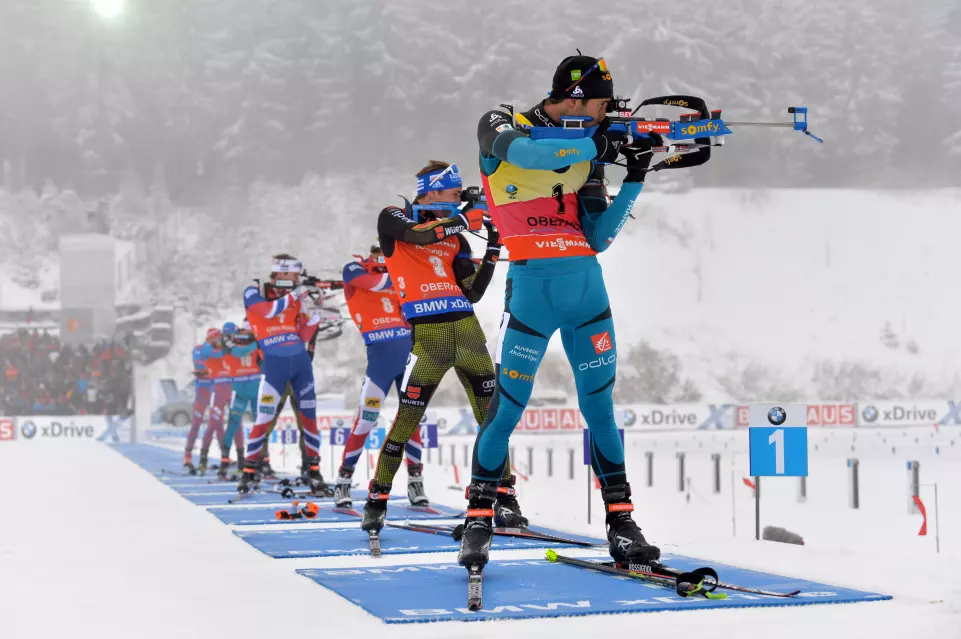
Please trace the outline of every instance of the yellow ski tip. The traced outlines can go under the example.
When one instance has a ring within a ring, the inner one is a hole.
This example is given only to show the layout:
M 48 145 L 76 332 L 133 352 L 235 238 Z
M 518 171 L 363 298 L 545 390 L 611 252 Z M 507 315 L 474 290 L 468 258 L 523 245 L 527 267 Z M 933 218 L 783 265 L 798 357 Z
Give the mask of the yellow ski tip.
M 546 552 L 546 559 L 550 562 L 556 562 L 558 557 L 557 552 L 552 549 L 548 549 Z

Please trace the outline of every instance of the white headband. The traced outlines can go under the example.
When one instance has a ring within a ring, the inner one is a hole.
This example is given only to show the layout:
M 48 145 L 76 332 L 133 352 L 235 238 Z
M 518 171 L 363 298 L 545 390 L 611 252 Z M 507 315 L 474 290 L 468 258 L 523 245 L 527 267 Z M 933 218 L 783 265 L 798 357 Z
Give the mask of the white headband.
M 300 273 L 303 269 L 301 261 L 290 259 L 273 259 L 271 273 Z

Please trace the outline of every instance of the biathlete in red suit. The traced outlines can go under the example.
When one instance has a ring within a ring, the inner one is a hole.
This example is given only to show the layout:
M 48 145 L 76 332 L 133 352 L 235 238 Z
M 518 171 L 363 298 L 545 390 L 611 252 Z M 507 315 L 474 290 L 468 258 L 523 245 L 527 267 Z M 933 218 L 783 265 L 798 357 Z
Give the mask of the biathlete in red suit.
M 192 462 L 192 452 L 202 423 L 214 391 L 215 380 L 222 370 L 222 362 L 223 352 L 221 342 L 222 335 L 220 330 L 216 328 L 208 328 L 206 335 L 206 341 L 194 347 L 192 354 L 195 380 L 195 397 L 192 416 L 191 426 L 187 434 L 184 461 L 184 467 L 188 474 L 194 475 L 197 471 Z M 213 409 L 210 416 L 213 417 Z
M 366 345 L 367 363 L 366 374 L 361 391 L 357 416 L 345 446 L 334 495 L 335 506 L 352 507 L 351 487 L 353 472 L 363 452 L 368 434 L 378 420 L 383 403 L 392 386 L 396 386 L 399 392 L 408 356 L 412 348 L 411 329 L 401 311 L 401 300 L 387 269 L 383 253 L 379 245 L 372 245 L 368 259 L 357 255 L 358 261 L 349 262 L 343 269 L 345 297 L 348 309 Z M 427 506 L 428 502 L 423 485 L 422 445 L 419 427 L 405 446 L 408 480 L 408 496 L 414 506 Z
M 326 485 L 319 470 L 320 456 L 320 441 L 316 421 L 316 401 L 312 363 L 306 346 L 316 331 L 321 317 L 315 309 L 309 315 L 305 313 L 304 300 L 315 289 L 300 285 L 301 262 L 286 253 L 273 257 L 271 279 L 263 285 L 263 292 L 256 286 L 250 286 L 243 292 L 246 315 L 263 355 L 262 372 L 255 421 L 247 446 L 244 471 L 237 491 L 246 493 L 258 480 L 259 457 L 270 425 L 278 410 L 281 395 L 289 383 L 292 389 L 291 402 L 303 429 L 302 435 L 309 467 L 307 474 L 311 490 L 319 494 L 326 493 Z

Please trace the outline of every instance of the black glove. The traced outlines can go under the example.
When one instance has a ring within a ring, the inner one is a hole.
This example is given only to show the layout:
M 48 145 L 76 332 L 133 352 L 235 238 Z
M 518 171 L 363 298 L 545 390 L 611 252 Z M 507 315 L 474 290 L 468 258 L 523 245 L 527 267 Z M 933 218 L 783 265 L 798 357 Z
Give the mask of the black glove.
M 651 149 L 656 146 L 663 146 L 663 140 L 659 134 L 652 134 L 648 136 L 634 138 L 630 145 L 621 146 L 620 151 L 625 156 L 627 172 L 624 182 L 643 183 L 652 160 L 653 156 Z
M 483 224 L 487 232 L 487 242 L 489 247 L 495 246 L 499 249 L 501 246 L 499 232 L 491 219 L 484 217 Z
M 619 148 L 628 141 L 626 134 L 619 132 L 613 132 L 609 131 L 610 122 L 609 118 L 605 118 L 598 126 L 594 134 L 591 138 L 597 148 L 597 154 L 594 159 L 599 162 L 604 163 L 612 163 L 617 159 Z
M 483 223 L 487 231 L 487 247 L 484 260 L 495 264 L 500 258 L 500 252 L 501 248 L 499 231 L 489 218 L 485 218 Z

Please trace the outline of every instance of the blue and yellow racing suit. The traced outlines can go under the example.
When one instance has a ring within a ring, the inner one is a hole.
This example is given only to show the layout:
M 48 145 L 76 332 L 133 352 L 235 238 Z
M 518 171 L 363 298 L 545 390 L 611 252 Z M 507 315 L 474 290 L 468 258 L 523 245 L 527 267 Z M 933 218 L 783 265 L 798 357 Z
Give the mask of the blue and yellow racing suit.
M 508 440 L 529 401 L 535 376 L 551 336 L 560 329 L 564 348 L 573 369 L 580 408 L 592 434 L 592 467 L 603 485 L 626 484 L 623 449 L 614 418 L 613 392 L 616 370 L 616 338 L 608 296 L 596 254 L 605 250 L 622 228 L 643 185 L 627 182 L 610 205 L 604 182 L 603 167 L 594 163 L 597 149 L 592 139 L 530 139 L 525 126 L 558 126 L 546 114 L 543 103 L 515 118 L 499 110 L 486 113 L 479 124 L 480 165 L 488 206 L 510 256 L 505 303 L 496 355 L 496 392 L 474 448 L 472 475 L 475 480 L 494 481 L 501 476 L 508 449 Z

